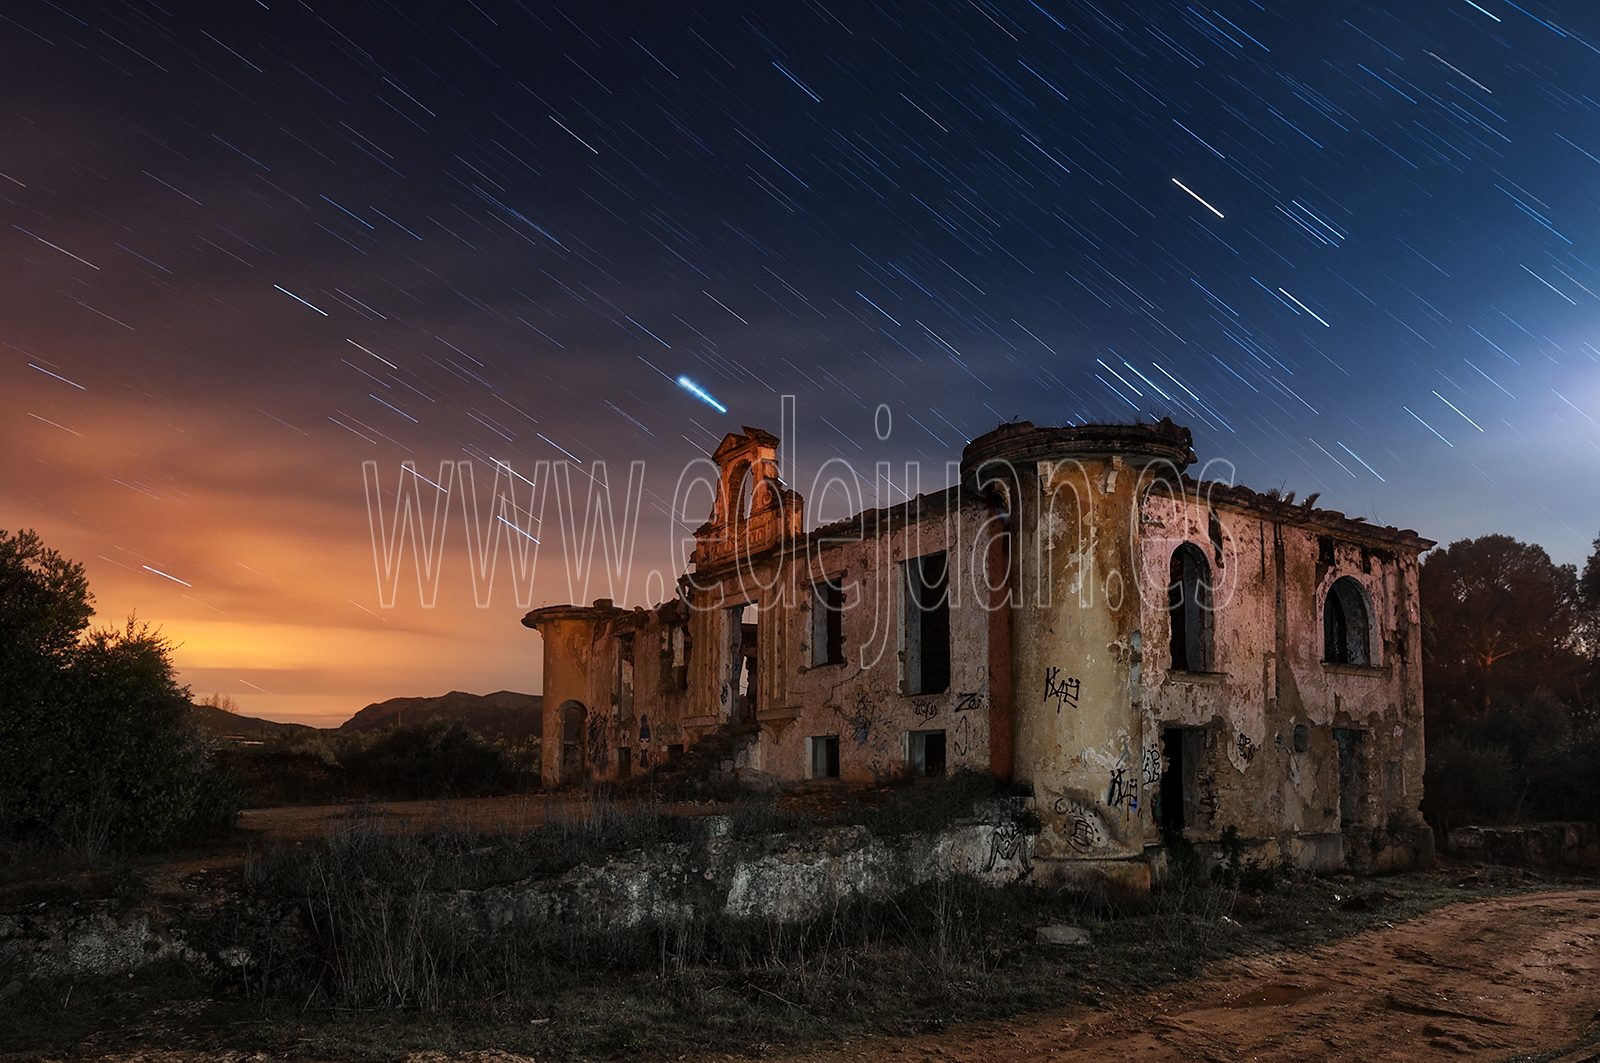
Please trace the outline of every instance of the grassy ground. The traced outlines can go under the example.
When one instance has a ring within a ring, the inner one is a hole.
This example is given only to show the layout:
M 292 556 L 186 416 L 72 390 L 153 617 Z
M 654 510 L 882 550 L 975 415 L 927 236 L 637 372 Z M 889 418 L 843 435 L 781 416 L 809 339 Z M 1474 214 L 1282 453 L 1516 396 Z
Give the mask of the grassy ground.
M 257 862 L 189 932 L 198 947 L 221 942 L 253 911 L 278 911 L 330 927 L 309 946 L 295 943 L 232 975 L 171 961 L 119 977 L 33 980 L 9 990 L 10 975 L 0 969 L 0 1060 L 27 1060 L 148 1048 L 206 1048 L 320 1059 L 386 1060 L 423 1050 L 452 1052 L 491 1047 L 550 1060 L 677 1056 L 695 1050 L 756 1057 L 784 1045 L 928 1031 L 949 1024 L 1080 1004 L 1193 976 L 1207 963 L 1239 954 L 1306 948 L 1460 900 L 1584 883 L 1548 874 L 1507 869 L 1422 873 L 1375 879 L 1294 877 L 1241 893 L 1196 875 L 1147 895 L 1116 897 L 1044 892 L 1025 885 L 993 890 L 962 879 L 916 887 L 891 902 L 850 904 L 798 926 L 713 919 L 684 926 L 578 936 L 566 930 L 465 941 L 407 916 L 409 900 L 429 890 L 483 885 L 557 867 L 577 851 L 587 858 L 653 841 L 682 840 L 695 827 L 645 810 L 594 825 L 554 824 L 538 838 L 358 835 L 342 854 L 336 845 L 302 846 Z M 929 795 L 888 795 L 872 824 L 877 831 L 924 828 Z M 79 890 L 141 904 L 141 874 L 130 870 L 98 877 Z M 734 829 L 754 833 L 790 826 L 793 815 L 759 803 L 735 810 Z M 1035 945 L 1035 929 L 1055 922 L 1084 927 L 1094 936 L 1091 950 Z M 350 921 L 373 909 L 385 914 L 375 924 Z M 317 882 L 340 896 L 314 898 Z

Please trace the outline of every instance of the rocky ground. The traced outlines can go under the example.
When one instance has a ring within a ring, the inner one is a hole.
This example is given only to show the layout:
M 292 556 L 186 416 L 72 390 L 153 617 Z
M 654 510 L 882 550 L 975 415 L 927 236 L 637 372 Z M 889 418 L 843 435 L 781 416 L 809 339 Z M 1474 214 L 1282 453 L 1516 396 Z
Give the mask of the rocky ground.
M 1003 1020 L 958 1022 L 918 1015 L 897 1028 L 923 1032 L 896 1036 L 863 1036 L 870 1022 L 836 1029 L 778 997 L 760 1037 L 730 1038 L 715 1052 L 684 1051 L 670 1025 L 638 1045 L 560 1032 L 562 1024 L 604 1023 L 605 1016 L 485 1002 L 482 1025 L 413 1013 L 319 1014 L 278 1006 L 267 1026 L 233 985 L 202 981 L 120 988 L 112 980 L 74 990 L 70 981 L 52 983 L 64 999 L 45 999 L 33 986 L 0 985 L 0 1063 L 65 1059 L 186 1063 L 279 1059 L 392 1059 L 415 1063 L 504 1063 L 622 1056 L 693 1061 L 754 1057 L 818 1063 L 913 1059 L 1008 1063 L 1037 1060 L 1290 1060 L 1559 1059 L 1564 1063 L 1600 1060 L 1600 881 L 1553 879 L 1506 868 L 1447 867 L 1431 875 L 1389 879 L 1311 879 L 1260 899 L 1239 895 L 1217 933 L 1245 935 L 1293 910 L 1316 941 L 1314 921 L 1363 918 L 1368 929 L 1301 951 L 1264 951 L 1214 962 L 1198 977 L 1140 991 L 1138 976 L 1112 974 L 1105 941 L 1082 950 L 1020 945 L 1014 961 L 1054 967 L 1049 980 L 1069 1006 Z M 246 849 L 316 838 L 345 821 L 348 810 L 294 808 L 246 813 L 246 830 L 225 850 L 196 853 L 142 871 L 144 891 L 223 898 L 237 891 Z M 382 811 L 397 827 L 518 831 L 559 816 L 584 815 L 582 800 L 514 797 L 476 801 L 391 803 Z M 0 889 L 9 909 L 23 911 L 39 884 L 15 882 Z M 1420 894 L 1461 899 L 1408 919 L 1406 912 Z M 773 994 L 758 987 L 744 995 L 764 1005 Z M 104 882 L 89 892 L 113 897 L 120 886 Z M 782 1032 L 788 1023 L 810 1027 L 791 1039 Z M 40 1007 L 62 1016 L 41 1026 Z M 961 997 L 959 984 L 941 990 Z
M 801 1063 L 837 1063 L 904 1058 L 979 1063 L 1116 1059 L 1184 1063 L 1200 1060 L 1497 1060 L 1526 1056 L 1580 1063 L 1600 1059 L 1600 1044 L 1585 1039 L 1595 1033 L 1600 999 L 1600 890 L 1580 890 L 1461 902 L 1396 927 L 1385 926 L 1307 953 L 1276 954 L 1223 963 L 1203 979 L 1145 995 L 1108 995 L 1096 1004 L 997 1023 L 973 1023 L 918 1037 L 874 1039 L 818 1050 L 773 1053 L 770 1057 Z M 272 1057 L 213 1051 L 147 1050 L 79 1056 L 119 1063 L 228 1063 Z M 408 1063 L 515 1063 L 532 1058 L 489 1048 L 462 1053 L 420 1052 L 401 1057 Z M 718 1054 L 674 1057 L 694 1061 L 733 1058 Z

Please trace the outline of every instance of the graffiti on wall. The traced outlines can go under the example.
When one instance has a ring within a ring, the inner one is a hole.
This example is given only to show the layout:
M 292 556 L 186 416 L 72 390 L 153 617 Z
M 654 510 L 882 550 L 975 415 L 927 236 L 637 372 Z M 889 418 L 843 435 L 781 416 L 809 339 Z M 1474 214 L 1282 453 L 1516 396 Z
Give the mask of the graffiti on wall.
M 1083 853 L 1102 848 L 1108 843 L 1109 837 L 1098 814 L 1086 805 L 1064 796 L 1054 800 L 1053 811 L 1064 820 L 1063 833 L 1068 845 L 1076 852 Z
M 1162 758 L 1159 748 L 1153 745 L 1145 747 L 1141 767 L 1141 780 L 1146 790 L 1159 786 L 1162 771 Z
M 974 728 L 971 723 L 971 716 L 959 716 L 952 737 L 954 751 L 957 757 L 966 757 L 971 752 Z
M 1078 678 L 1062 676 L 1062 669 L 1057 667 L 1047 667 L 1045 676 L 1044 701 L 1047 706 L 1053 699 L 1058 715 L 1063 707 L 1076 709 L 1081 693 L 1081 682 Z
M 991 835 L 991 845 L 982 871 L 990 872 L 1000 863 L 1017 863 L 1023 876 L 1031 874 L 1032 868 L 1029 850 L 1028 837 L 1015 822 L 1007 821 L 995 827 Z
M 912 714 L 918 720 L 924 722 L 932 720 L 939 713 L 939 707 L 936 701 L 927 699 L 919 699 L 912 702 Z
M 1239 757 L 1247 764 L 1253 761 L 1258 749 L 1254 743 L 1247 734 L 1241 732 L 1237 735 L 1236 746 Z
M 1119 765 L 1111 770 L 1105 803 L 1109 807 L 1119 811 L 1125 807 L 1130 811 L 1137 812 L 1139 805 L 1139 791 L 1137 783 L 1132 777 L 1126 766 Z

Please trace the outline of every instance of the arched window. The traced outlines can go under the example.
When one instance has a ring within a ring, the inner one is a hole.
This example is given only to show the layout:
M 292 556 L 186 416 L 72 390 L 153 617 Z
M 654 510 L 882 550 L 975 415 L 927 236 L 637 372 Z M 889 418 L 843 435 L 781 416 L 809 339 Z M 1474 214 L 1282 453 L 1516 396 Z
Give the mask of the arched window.
M 725 480 L 726 504 L 725 519 L 731 524 L 748 518 L 751 498 L 751 464 L 747 462 L 740 462 L 729 471 Z
M 560 777 L 562 785 L 582 784 L 585 776 L 585 757 L 584 753 L 586 710 L 583 704 L 575 700 L 567 700 L 558 709 L 561 728 Z
M 1213 670 L 1213 622 L 1210 566 L 1202 550 L 1192 543 L 1183 543 L 1171 556 L 1168 594 L 1169 604 L 1171 667 L 1175 671 L 1208 672 Z
M 1355 578 L 1346 576 L 1337 580 L 1328 593 L 1324 608 L 1324 660 L 1329 663 L 1357 665 L 1365 666 L 1371 663 L 1369 651 L 1369 613 L 1363 588 Z

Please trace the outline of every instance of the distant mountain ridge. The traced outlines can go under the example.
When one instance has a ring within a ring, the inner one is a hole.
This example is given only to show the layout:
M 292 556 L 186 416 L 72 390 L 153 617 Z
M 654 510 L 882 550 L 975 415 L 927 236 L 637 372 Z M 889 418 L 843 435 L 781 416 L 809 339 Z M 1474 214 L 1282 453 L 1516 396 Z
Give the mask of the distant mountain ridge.
M 194 704 L 191 711 L 194 722 L 220 736 L 242 736 L 263 737 L 286 733 L 311 731 L 315 729 L 306 725 L 293 723 L 281 723 L 233 713 L 212 705 Z
M 484 695 L 455 691 L 432 698 L 399 697 L 366 706 L 338 727 L 343 731 L 366 731 L 438 720 L 459 721 L 486 736 L 501 734 L 539 734 L 542 730 L 543 696 L 503 690 Z

